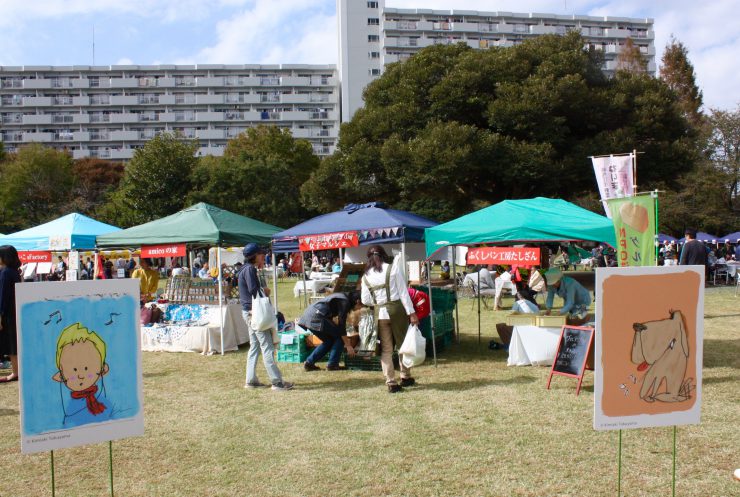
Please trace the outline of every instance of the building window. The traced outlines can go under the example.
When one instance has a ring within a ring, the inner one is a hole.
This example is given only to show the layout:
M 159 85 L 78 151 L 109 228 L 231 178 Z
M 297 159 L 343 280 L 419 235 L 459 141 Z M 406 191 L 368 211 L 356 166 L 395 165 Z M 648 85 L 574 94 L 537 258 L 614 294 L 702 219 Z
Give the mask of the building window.
M 376 1 L 368 1 L 367 3 L 367 7 L 371 9 L 377 9 L 378 7 L 378 2 Z
M 379 18 L 368 18 L 368 25 L 373 25 L 375 26 L 379 25 Z
M 380 57 L 380 53 L 375 51 L 372 51 L 368 53 L 370 59 L 379 59 Z
M 380 75 L 380 69 L 376 68 L 374 69 L 370 69 L 369 71 L 369 75 L 372 76 L 376 76 Z
M 368 35 L 368 42 L 379 42 L 379 35 Z

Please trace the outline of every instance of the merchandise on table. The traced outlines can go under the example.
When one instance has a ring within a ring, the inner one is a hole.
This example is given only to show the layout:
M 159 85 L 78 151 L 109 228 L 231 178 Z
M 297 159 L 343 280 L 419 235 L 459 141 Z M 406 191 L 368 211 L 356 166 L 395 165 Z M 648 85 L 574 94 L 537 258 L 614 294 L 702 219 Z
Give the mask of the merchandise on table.
M 565 325 L 567 316 L 553 315 L 537 315 L 535 325 L 539 327 L 561 327 Z
M 529 314 L 513 312 L 506 316 L 506 325 L 510 326 L 525 325 L 536 325 L 537 315 L 533 314 Z

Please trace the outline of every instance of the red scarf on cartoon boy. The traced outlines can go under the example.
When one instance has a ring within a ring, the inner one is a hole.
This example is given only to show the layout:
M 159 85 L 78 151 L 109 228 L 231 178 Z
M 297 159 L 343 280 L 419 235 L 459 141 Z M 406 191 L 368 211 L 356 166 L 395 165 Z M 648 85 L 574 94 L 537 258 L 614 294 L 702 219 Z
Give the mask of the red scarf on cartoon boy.
M 79 391 L 72 391 L 71 394 L 72 398 L 76 399 L 80 399 L 84 398 L 86 401 L 86 406 L 89 412 L 95 415 L 102 413 L 106 409 L 105 405 L 98 401 L 95 395 L 98 389 L 97 385 L 94 385 L 86 389 Z

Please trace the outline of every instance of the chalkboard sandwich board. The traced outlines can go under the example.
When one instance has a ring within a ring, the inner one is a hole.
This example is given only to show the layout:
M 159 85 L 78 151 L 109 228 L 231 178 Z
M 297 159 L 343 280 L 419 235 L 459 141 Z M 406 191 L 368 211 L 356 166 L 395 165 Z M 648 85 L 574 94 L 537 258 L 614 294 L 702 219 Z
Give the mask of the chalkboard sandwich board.
M 567 325 L 562 327 L 560 339 L 555 359 L 553 363 L 551 371 L 548 377 L 547 388 L 549 390 L 551 381 L 553 375 L 560 375 L 579 379 L 576 394 L 579 394 L 589 354 L 593 346 L 594 328 L 590 327 L 571 326 Z

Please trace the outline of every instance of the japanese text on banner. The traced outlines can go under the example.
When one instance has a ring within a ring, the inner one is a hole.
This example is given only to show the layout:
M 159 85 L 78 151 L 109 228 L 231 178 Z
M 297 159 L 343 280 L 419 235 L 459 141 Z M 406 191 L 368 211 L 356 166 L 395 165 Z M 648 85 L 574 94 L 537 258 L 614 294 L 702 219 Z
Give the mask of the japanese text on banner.
M 524 266 L 528 266 L 539 265 L 540 259 L 540 250 L 535 248 L 489 247 L 471 248 L 467 254 L 467 260 L 468 264 L 506 264 Z
M 340 248 L 357 247 L 359 243 L 357 232 L 341 232 L 310 236 L 303 236 L 299 237 L 299 247 L 301 251 L 327 250 Z
M 611 199 L 607 201 L 608 207 L 615 227 L 617 260 L 620 267 L 635 266 L 656 266 L 656 260 L 654 243 L 656 230 L 655 207 L 656 198 L 648 195 L 619 199 Z

